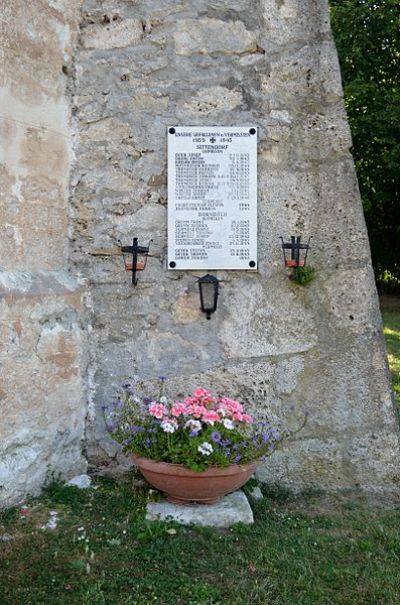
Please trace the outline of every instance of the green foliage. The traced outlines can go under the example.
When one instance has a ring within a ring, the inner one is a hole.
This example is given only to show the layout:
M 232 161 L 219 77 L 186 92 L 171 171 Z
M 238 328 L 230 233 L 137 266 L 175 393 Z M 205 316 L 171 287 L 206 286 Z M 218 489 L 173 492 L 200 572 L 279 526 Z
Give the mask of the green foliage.
M 384 334 L 388 351 L 388 357 L 392 378 L 394 391 L 399 417 L 400 420 L 400 308 L 397 310 L 391 309 L 383 310 L 384 330 Z
M 294 494 L 287 487 L 274 484 L 265 484 L 262 489 L 264 496 L 275 502 L 279 503 L 283 503 L 290 500 L 294 499 Z
M 86 505 L 88 497 L 87 491 L 77 488 L 79 487 L 65 485 L 65 482 L 61 480 L 56 480 L 52 479 L 45 487 L 43 491 L 43 498 L 46 499 L 50 506 L 65 505 L 70 506 L 75 512 L 79 512 Z
M 221 424 L 217 427 L 213 426 L 205 427 L 200 435 L 191 437 L 189 431 L 178 431 L 174 433 L 165 433 L 160 430 L 152 440 L 147 441 L 146 433 L 138 433 L 133 441 L 126 447 L 126 451 L 132 451 L 142 456 L 156 460 L 185 465 L 188 469 L 198 472 L 203 472 L 209 465 L 224 467 L 234 463 L 235 461 L 246 464 L 270 453 L 271 441 L 266 441 L 265 445 L 261 437 L 253 441 L 250 437 L 250 433 L 246 434 L 237 430 L 226 430 Z M 205 442 L 212 444 L 213 450 L 209 456 L 205 456 L 198 451 Z M 217 436 L 218 442 L 213 441 Z
M 294 283 L 301 286 L 306 286 L 310 284 L 314 280 L 316 276 L 316 271 L 313 267 L 307 266 L 301 267 L 301 266 L 297 268 L 296 276 L 293 279 Z
M 10 524 L 15 523 L 18 518 L 19 514 L 19 510 L 15 507 L 13 507 L 0 512 L 0 526 L 2 526 L 6 527 Z
M 384 274 L 387 270 L 396 279 L 400 278 L 400 202 L 399 198 L 400 184 L 400 91 L 399 84 L 400 62 L 400 8 L 398 0 L 331 0 L 331 19 L 341 65 L 347 111 L 353 138 L 353 150 L 370 240 L 373 263 L 378 283 L 385 284 Z

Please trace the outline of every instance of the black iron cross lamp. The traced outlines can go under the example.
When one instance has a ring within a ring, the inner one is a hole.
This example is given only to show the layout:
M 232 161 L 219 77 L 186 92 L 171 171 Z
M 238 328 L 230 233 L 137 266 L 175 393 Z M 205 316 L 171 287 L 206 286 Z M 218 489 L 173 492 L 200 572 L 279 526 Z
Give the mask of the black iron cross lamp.
M 138 238 L 134 236 L 132 246 L 121 246 L 121 250 L 123 257 L 125 268 L 126 271 L 130 271 L 132 274 L 132 283 L 135 287 L 138 281 L 136 275 L 137 271 L 143 271 L 146 266 L 151 240 L 150 241 L 147 247 L 138 245 Z M 132 261 L 128 260 L 130 255 L 132 255 Z
M 309 238 L 307 243 L 301 243 L 301 236 L 291 236 L 290 241 L 285 243 L 281 236 L 282 248 L 285 266 L 292 269 L 291 279 L 296 279 L 299 267 L 305 267 L 307 259 L 308 252 L 310 248 L 310 243 L 311 237 Z
M 208 274 L 198 279 L 201 307 L 202 312 L 206 313 L 208 321 L 210 318 L 212 313 L 216 312 L 219 290 L 219 280 L 214 276 Z

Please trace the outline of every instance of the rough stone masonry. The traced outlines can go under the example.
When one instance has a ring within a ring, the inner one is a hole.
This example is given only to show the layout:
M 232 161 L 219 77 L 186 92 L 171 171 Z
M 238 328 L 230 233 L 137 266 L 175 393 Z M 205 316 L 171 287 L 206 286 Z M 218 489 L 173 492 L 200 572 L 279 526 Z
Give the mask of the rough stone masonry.
M 2 221 L 1 290 L 2 333 L 0 498 L 4 506 L 41 487 L 49 469 L 66 476 L 83 471 L 86 456 L 94 465 L 116 455 L 116 449 L 106 436 L 98 406 L 111 396 L 119 382 L 134 372 L 146 382 L 166 373 L 171 394 L 179 396 L 198 386 L 209 387 L 249 402 L 254 409 L 295 423 L 306 405 L 311 417 L 304 431 L 260 468 L 259 479 L 295 488 L 355 489 L 391 494 L 399 493 L 399 438 L 391 392 L 367 236 L 351 153 L 351 139 L 343 105 L 340 73 L 325 0 L 44 0 L 27 4 L 21 0 L 6 0 L 0 9 L 2 68 L 0 96 Z M 215 274 L 222 280 L 218 309 L 209 323 L 200 311 L 195 272 L 170 272 L 166 265 L 166 138 L 167 126 L 238 126 L 252 124 L 259 126 L 258 165 L 259 273 L 220 271 Z M 291 284 L 282 265 L 279 235 L 313 235 L 310 263 L 317 269 L 317 279 L 306 289 Z M 152 238 L 152 255 L 137 287 L 133 288 L 119 256 L 98 257 L 95 252 L 121 242 L 129 244 L 135 235 L 145 244 Z

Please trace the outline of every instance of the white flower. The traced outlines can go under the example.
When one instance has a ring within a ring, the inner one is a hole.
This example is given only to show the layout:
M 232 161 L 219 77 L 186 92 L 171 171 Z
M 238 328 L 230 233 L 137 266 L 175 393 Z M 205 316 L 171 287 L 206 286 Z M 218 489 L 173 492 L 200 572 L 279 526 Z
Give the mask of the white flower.
M 209 455 L 213 452 L 213 448 L 211 444 L 207 442 L 203 442 L 202 444 L 198 446 L 198 451 L 204 455 L 210 456 Z
M 192 420 L 189 420 L 185 423 L 184 428 L 189 428 L 193 431 L 198 432 L 201 430 L 202 426 L 201 422 L 199 420 L 195 420 L 191 419 Z
M 230 430 L 234 429 L 234 423 L 231 419 L 225 418 L 222 421 L 223 424 L 226 429 Z
M 172 419 L 167 419 L 162 421 L 160 425 L 164 432 L 170 433 L 174 433 L 176 431 L 177 427 L 177 423 Z
M 160 403 L 163 404 L 167 403 L 167 397 L 163 396 L 161 397 L 160 398 Z

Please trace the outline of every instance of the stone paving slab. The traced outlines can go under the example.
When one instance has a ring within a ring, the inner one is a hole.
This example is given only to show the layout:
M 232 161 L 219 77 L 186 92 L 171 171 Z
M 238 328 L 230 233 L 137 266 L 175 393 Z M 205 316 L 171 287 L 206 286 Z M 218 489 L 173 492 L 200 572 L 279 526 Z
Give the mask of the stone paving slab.
M 248 525 L 254 523 L 254 519 L 252 510 L 248 500 L 243 491 L 239 490 L 226 496 L 214 504 L 176 504 L 170 503 L 165 500 L 157 502 L 148 502 L 146 510 L 146 519 L 152 521 L 159 520 L 163 521 L 172 520 L 184 525 L 195 524 L 195 525 L 225 528 L 229 527 L 239 522 Z

